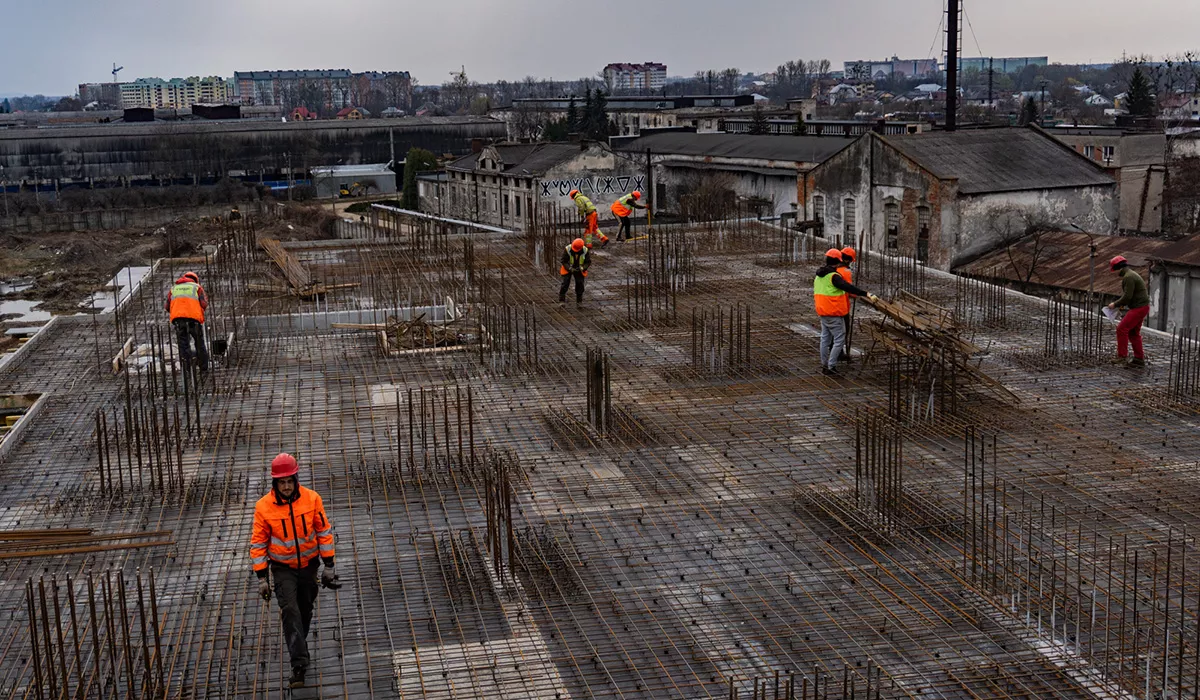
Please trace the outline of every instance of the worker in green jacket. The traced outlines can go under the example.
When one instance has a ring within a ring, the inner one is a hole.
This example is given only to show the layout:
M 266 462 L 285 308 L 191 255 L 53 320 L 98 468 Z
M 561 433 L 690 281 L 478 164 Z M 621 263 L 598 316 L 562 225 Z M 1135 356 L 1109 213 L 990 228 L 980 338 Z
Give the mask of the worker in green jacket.
M 1116 328 L 1118 357 L 1114 359 L 1114 364 L 1125 364 L 1129 367 L 1145 367 L 1145 359 L 1141 331 L 1141 327 L 1149 312 L 1149 297 L 1146 283 L 1138 273 L 1129 268 L 1127 259 L 1122 256 L 1115 256 L 1110 263 L 1110 269 L 1121 277 L 1123 294 L 1118 300 L 1108 305 L 1109 309 L 1127 308 L 1128 310 Z M 1133 359 L 1128 359 L 1128 347 L 1132 343 L 1134 354 Z

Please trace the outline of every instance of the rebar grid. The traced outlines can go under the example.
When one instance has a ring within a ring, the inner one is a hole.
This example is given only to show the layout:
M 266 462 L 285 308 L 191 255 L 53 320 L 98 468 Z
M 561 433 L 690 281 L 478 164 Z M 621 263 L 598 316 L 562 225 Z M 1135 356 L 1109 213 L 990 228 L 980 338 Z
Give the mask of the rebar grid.
M 691 328 L 642 325 L 622 311 L 623 278 L 647 267 L 656 238 L 598 251 L 589 285 L 593 307 L 577 312 L 552 304 L 556 273 L 511 252 L 519 241 L 501 236 L 462 243 L 445 234 L 396 231 L 388 241 L 352 242 L 296 256 L 331 291 L 312 303 L 291 297 L 267 300 L 249 288 L 270 272 L 246 222 L 202 274 L 215 306 L 211 325 L 236 334 L 233 353 L 199 389 L 170 383 L 168 362 L 113 377 L 106 361 L 129 339 L 160 348 L 161 299 L 178 269 L 160 269 L 116 317 L 70 322 L 38 342 L 38 356 L 0 374 L 7 388 L 50 392 L 54 398 L 32 434 L 0 468 L 26 478 L 0 486 L 5 522 L 118 531 L 172 530 L 175 547 L 40 558 L 41 575 L 83 581 L 90 570 L 155 570 L 160 650 L 136 642 L 116 652 L 125 629 L 101 630 L 52 611 L 34 616 L 50 632 L 31 635 L 26 588 L 5 591 L 0 696 L 69 696 L 75 689 L 72 636 L 100 632 L 100 654 L 83 653 L 83 666 L 131 663 L 131 678 L 160 683 L 163 695 L 281 697 L 286 663 L 276 610 L 255 597 L 246 554 L 252 501 L 269 488 L 265 466 L 278 450 L 298 454 L 304 480 L 322 494 L 338 535 L 339 570 L 351 585 L 320 597 L 313 636 L 314 680 L 322 697 L 856 697 L 859 692 L 881 697 L 1092 697 L 1195 694 L 1198 577 L 1186 569 L 1195 560 L 1196 486 L 1184 455 L 1197 454 L 1197 433 L 1181 414 L 1135 414 L 1118 377 L 1091 367 L 1038 373 L 993 355 L 988 368 L 1022 399 L 1015 408 L 966 390 L 930 421 L 879 437 L 867 488 L 855 492 L 856 410 L 887 411 L 889 367 L 877 364 L 835 381 L 818 376 L 806 268 L 778 266 L 778 237 L 753 223 L 670 231 L 689 256 L 691 281 L 672 296 L 685 318 L 740 302 L 755 319 L 721 351 L 754 358 L 731 373 L 692 372 Z M 250 336 L 238 319 L 266 311 L 296 315 L 357 308 L 401 309 L 449 297 L 467 311 L 466 329 L 488 326 L 463 352 L 382 357 L 369 334 L 337 330 Z M 155 483 L 101 491 L 106 435 L 125 437 L 124 407 L 145 430 L 121 458 L 153 465 Z M 1010 352 L 1041 347 L 1038 332 L 982 327 L 976 341 Z M 953 282 L 878 260 L 894 281 L 952 295 Z M 31 641 L 37 638 L 42 671 L 54 661 L 57 694 L 35 676 Z M 194 423 L 146 420 L 164 407 L 198 416 Z M 1010 302 L 1009 316 L 1038 316 L 1039 302 Z M 87 446 L 77 468 L 58 469 L 72 444 Z M 8 578 L 28 576 L 28 560 L 5 563 Z M 601 349 L 600 393 L 585 391 Z M 1149 353 L 1168 356 L 1168 345 L 1147 337 Z M 97 431 L 96 416 L 115 412 L 121 419 Z M 103 697 L 146 695 L 111 685 Z M 557 250 L 572 234 L 542 234 Z M 187 497 L 161 498 L 175 482 Z

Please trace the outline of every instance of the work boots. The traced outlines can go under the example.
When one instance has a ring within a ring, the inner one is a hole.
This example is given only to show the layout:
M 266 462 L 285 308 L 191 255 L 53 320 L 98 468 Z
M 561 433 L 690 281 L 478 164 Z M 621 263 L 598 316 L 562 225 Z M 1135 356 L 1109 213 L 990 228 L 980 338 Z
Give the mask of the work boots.
M 305 680 L 306 668 L 302 666 L 297 666 L 292 668 L 292 673 L 289 682 L 289 688 L 300 688 L 305 686 Z

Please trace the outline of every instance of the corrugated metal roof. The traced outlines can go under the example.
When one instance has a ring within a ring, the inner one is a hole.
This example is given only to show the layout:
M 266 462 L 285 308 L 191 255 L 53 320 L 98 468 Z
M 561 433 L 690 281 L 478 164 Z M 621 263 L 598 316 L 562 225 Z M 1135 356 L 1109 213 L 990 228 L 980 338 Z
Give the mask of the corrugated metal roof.
M 659 163 L 665 167 L 709 171 L 734 172 L 748 173 L 771 177 L 785 177 L 795 180 L 798 171 L 793 167 L 784 167 L 776 168 L 730 165 L 715 163 L 708 163 L 692 161 L 670 160 L 665 160 Z
M 946 179 L 958 178 L 960 193 L 965 194 L 1090 186 L 1115 185 L 1115 180 L 1100 167 L 1049 136 L 1030 128 L 1003 128 L 886 136 L 880 138 L 939 177 Z
M 1178 241 L 1155 253 L 1151 259 L 1186 265 L 1200 266 L 1200 234 Z
M 1039 237 L 1030 236 L 1010 246 L 991 253 L 955 269 L 957 273 L 1012 282 L 1029 283 L 1047 287 L 1087 292 L 1089 285 L 1089 242 L 1094 241 L 1097 248 L 1095 259 L 1095 292 L 1120 296 L 1120 278 L 1108 270 L 1109 260 L 1118 255 L 1125 256 L 1133 268 L 1147 280 L 1149 260 L 1158 259 L 1161 253 L 1179 244 L 1167 240 L 1098 235 L 1090 236 L 1086 233 L 1057 231 L 1043 234 Z M 1200 247 L 1200 238 L 1192 237 L 1190 246 Z
M 851 144 L 853 140 L 840 137 L 721 134 L 699 134 L 687 132 L 667 132 L 642 136 L 621 146 L 618 150 L 643 153 L 648 149 L 656 154 L 701 156 L 797 162 L 820 163 Z

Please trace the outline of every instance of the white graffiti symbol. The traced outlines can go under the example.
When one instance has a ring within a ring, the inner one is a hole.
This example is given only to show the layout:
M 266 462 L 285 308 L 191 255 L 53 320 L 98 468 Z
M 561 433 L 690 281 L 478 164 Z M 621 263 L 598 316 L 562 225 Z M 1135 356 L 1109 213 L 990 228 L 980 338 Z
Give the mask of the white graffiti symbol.
M 601 176 L 570 179 L 540 181 L 541 198 L 566 197 L 573 190 L 577 190 L 587 195 L 600 195 L 621 194 L 643 189 L 645 184 L 645 176 Z

